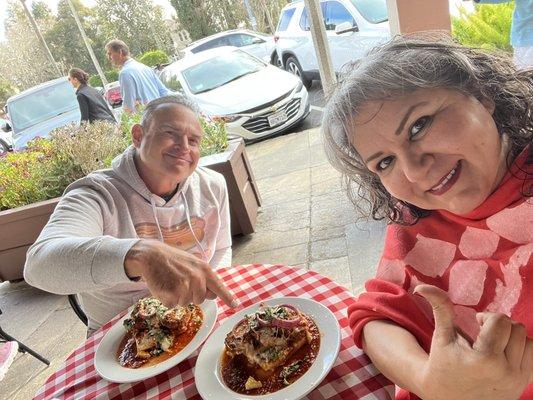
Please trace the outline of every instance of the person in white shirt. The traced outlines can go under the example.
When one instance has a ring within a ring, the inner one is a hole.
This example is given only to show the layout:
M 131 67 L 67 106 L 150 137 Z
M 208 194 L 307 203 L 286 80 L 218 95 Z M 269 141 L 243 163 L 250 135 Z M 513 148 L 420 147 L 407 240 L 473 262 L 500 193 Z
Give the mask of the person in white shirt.
M 61 294 L 79 294 L 81 305 L 88 317 L 89 332 L 93 331 L 143 296 L 151 294 L 169 306 L 193 302 L 198 304 L 207 298 L 212 299 L 218 296 L 229 305 L 236 306 L 236 301 L 218 277 L 214 269 L 231 264 L 231 232 L 227 189 L 224 177 L 216 172 L 197 166 L 200 156 L 200 143 L 203 133 L 198 120 L 198 110 L 195 104 L 185 96 L 175 95 L 160 98 L 149 103 L 143 113 L 141 123 L 132 127 L 133 144 L 112 162 L 112 169 L 94 172 L 70 185 L 41 234 L 28 251 L 24 274 L 25 279 L 29 284 L 50 292 Z

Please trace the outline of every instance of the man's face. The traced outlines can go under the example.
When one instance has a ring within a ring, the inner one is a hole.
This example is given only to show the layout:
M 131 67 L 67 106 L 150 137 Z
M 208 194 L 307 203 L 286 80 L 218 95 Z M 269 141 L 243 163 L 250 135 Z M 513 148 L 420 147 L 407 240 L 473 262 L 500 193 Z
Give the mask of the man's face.
M 138 151 L 139 157 L 144 167 L 150 170 L 152 176 L 159 176 L 163 179 L 167 179 L 171 182 L 181 182 L 193 173 L 198 163 L 200 156 L 200 142 L 202 138 L 203 132 L 196 115 L 187 107 L 175 104 L 166 104 L 158 107 L 154 112 L 148 126 L 133 130 L 133 142 Z
M 121 51 L 115 51 L 109 47 L 106 48 L 106 53 L 108 58 L 112 64 L 112 65 L 116 67 L 120 67 L 124 64 L 125 58 Z

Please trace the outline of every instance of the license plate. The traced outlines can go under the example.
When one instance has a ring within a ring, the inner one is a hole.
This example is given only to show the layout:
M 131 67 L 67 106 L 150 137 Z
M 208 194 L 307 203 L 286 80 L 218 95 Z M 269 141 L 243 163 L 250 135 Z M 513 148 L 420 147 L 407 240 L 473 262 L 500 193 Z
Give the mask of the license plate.
M 268 119 L 269 125 L 272 127 L 279 125 L 287 121 L 288 117 L 285 111 L 286 110 L 282 110 L 269 116 Z

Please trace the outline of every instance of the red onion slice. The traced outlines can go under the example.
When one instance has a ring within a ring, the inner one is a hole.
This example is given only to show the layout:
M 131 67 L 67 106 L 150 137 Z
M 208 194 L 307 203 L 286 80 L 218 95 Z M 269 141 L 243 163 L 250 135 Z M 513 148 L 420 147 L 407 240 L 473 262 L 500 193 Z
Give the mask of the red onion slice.
M 260 327 L 267 327 L 272 326 L 272 323 L 264 319 L 262 319 L 257 313 L 256 317 Z
M 272 320 L 272 325 L 283 329 L 292 329 L 298 326 L 299 326 L 301 320 L 301 316 L 299 312 L 294 306 L 286 304 L 282 305 L 278 307 L 284 307 L 289 309 L 295 312 L 296 316 L 293 318 L 289 319 L 285 319 L 274 316 Z

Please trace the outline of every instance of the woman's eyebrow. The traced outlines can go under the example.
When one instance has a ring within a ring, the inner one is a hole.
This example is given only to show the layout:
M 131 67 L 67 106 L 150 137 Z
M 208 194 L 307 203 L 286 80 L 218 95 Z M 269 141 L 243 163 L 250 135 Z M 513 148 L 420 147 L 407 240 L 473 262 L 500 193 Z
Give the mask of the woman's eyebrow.
M 379 151 L 381 152 L 378 152 L 374 154 L 368 158 L 364 161 L 365 163 L 366 164 L 367 164 L 374 159 L 381 156 L 382 154 L 383 156 L 383 152 Z
M 424 105 L 428 104 L 428 101 L 423 101 L 413 105 L 409 108 L 404 116 L 401 121 L 396 131 L 395 130 L 395 135 L 400 135 L 403 130 L 405 125 L 413 111 L 418 107 Z

